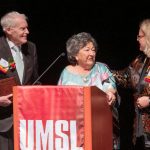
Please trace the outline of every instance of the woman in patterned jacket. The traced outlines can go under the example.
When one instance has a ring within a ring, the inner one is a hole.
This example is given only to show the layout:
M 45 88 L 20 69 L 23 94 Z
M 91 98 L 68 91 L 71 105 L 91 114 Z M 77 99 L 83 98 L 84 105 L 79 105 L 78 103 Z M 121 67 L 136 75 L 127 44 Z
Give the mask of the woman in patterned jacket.
M 135 106 L 135 116 L 136 116 L 134 120 L 134 136 L 133 140 L 135 145 L 137 144 L 136 142 L 140 140 L 142 147 L 140 147 L 140 150 L 150 149 L 150 19 L 145 19 L 140 23 L 138 37 L 137 35 L 137 40 L 139 43 L 139 49 L 144 53 L 140 55 L 134 60 L 132 62 L 128 67 L 123 70 L 119 71 L 113 71 L 113 74 L 117 82 L 125 87 L 129 87 L 132 89 L 133 93 L 134 100 Z M 139 149 L 139 147 L 136 148 Z

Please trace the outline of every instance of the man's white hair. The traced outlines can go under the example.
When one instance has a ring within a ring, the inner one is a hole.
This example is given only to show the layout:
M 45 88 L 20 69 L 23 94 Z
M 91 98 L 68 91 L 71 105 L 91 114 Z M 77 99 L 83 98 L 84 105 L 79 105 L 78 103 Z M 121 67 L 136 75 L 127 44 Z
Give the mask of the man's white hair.
M 3 31 L 5 31 L 6 28 L 13 27 L 16 25 L 16 19 L 18 18 L 22 18 L 26 20 L 27 20 L 27 16 L 24 14 L 18 13 L 20 12 L 13 11 L 11 12 L 10 12 L 6 14 L 2 17 L 0 21 Z

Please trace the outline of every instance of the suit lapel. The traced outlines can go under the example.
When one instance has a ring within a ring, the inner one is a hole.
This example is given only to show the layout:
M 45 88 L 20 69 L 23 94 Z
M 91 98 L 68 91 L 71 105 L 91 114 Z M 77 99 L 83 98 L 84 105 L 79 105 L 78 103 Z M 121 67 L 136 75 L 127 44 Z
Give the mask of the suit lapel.
M 2 44 L 0 45 L 0 49 L 1 53 L 0 54 L 0 58 L 2 58 L 6 60 L 10 59 L 8 58 L 13 58 L 12 53 L 11 55 L 11 51 L 7 42 L 5 38 L 2 38 Z
M 9 59 L 13 60 L 13 57 L 9 46 L 5 38 L 3 36 L 0 40 L 0 44 L 1 42 L 0 47 L 0 52 L 1 50 L 0 56 L 0 60 L 2 58 L 6 60 L 7 61 L 9 61 Z M 17 71 L 16 70 L 14 71 L 8 71 L 8 74 L 7 72 L 6 77 L 8 77 L 15 76 L 17 83 L 20 84 L 20 83 Z
M 22 45 L 22 49 L 21 47 L 23 58 L 24 63 L 24 67 L 23 82 L 21 83 L 26 84 L 26 82 L 27 82 L 29 77 L 32 73 L 31 74 L 32 69 L 32 65 L 33 65 L 31 62 L 31 57 L 29 53 L 29 49 L 27 44 Z

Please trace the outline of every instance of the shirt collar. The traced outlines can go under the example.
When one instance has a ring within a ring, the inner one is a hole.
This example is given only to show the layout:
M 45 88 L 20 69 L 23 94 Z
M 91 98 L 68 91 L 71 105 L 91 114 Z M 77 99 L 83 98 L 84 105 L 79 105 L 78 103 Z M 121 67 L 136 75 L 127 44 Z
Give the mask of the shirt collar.
M 13 47 L 15 46 L 20 48 L 21 50 L 21 46 L 18 46 L 16 45 L 11 41 L 7 38 L 5 39 L 7 40 L 9 47 L 13 50 L 14 50 Z
M 10 48 L 12 49 L 15 45 L 14 43 L 7 38 L 6 39 Z

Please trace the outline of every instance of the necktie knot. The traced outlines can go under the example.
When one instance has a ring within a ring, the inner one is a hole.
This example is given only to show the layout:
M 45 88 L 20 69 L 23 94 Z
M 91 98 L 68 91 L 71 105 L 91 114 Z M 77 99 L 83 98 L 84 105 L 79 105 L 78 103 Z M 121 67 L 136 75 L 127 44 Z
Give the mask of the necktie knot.
M 13 46 L 13 48 L 15 52 L 19 52 L 20 51 L 20 47 L 18 46 Z

